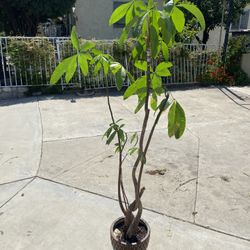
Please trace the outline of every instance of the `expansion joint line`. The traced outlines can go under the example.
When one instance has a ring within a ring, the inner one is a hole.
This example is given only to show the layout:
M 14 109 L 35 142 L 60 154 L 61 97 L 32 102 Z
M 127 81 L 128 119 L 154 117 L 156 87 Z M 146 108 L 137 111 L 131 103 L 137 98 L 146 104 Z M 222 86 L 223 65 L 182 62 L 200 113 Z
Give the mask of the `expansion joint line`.
M 198 142 L 197 155 L 197 169 L 196 171 L 197 175 L 196 180 L 195 193 L 194 206 L 192 214 L 193 216 L 193 223 L 196 223 L 196 216 L 198 212 L 197 211 L 197 204 L 198 192 L 199 180 L 199 176 L 200 160 L 200 139 L 197 135 Z
M 22 191 L 37 178 L 36 177 L 35 175 L 33 178 L 32 176 L 32 180 L 31 178 L 29 182 L 28 182 L 20 189 L 13 195 L 5 202 L 0 206 L 0 210 L 2 208 L 14 198 Z
M 40 105 L 39 99 L 37 97 L 37 105 L 40 119 L 41 133 L 41 147 L 40 156 L 39 160 L 38 167 L 36 174 L 36 176 L 38 175 L 41 165 L 43 153 L 43 143 L 44 133 L 43 122 L 41 110 Z

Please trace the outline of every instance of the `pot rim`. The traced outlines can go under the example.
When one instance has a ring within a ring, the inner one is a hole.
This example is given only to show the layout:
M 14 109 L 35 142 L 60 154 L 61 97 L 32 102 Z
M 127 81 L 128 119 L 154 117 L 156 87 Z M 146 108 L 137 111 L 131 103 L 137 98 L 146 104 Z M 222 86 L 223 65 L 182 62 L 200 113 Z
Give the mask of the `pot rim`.
M 114 221 L 113 222 L 110 228 L 110 233 L 112 238 L 117 241 L 117 240 L 114 235 L 114 229 L 115 225 L 122 221 L 124 221 L 125 217 L 120 217 L 118 218 Z M 141 217 L 140 222 L 144 224 L 147 230 L 147 232 L 144 238 L 138 242 L 141 243 L 147 240 L 150 235 L 151 231 L 149 224 L 143 219 Z M 124 242 L 119 242 L 124 245 L 128 245 L 128 244 Z M 133 243 L 130 245 L 137 245 L 138 243 Z

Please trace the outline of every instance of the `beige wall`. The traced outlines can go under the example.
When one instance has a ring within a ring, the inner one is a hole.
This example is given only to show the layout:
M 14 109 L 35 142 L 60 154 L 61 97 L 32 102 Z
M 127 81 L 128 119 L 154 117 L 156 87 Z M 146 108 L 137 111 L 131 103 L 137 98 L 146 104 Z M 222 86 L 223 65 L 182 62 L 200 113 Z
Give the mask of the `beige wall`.
M 118 38 L 120 33 L 122 29 L 118 28 L 110 27 L 108 24 L 109 18 L 113 11 L 113 0 L 77 0 L 76 4 L 76 8 L 75 12 L 77 17 L 77 25 L 78 31 L 80 36 L 86 39 L 113 39 Z M 118 0 L 121 1 L 127 2 L 124 0 Z
M 241 64 L 242 69 L 246 74 L 247 72 L 249 79 L 250 77 L 250 53 L 246 54 L 243 54 Z

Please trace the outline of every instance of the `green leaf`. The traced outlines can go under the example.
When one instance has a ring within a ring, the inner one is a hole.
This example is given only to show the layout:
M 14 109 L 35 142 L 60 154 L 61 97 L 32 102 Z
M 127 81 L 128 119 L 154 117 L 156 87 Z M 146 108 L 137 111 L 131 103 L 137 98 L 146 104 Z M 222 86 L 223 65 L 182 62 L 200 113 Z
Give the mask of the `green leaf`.
M 159 40 L 158 33 L 155 28 L 154 26 L 150 26 L 150 30 L 151 44 L 151 49 L 152 57 L 155 58 L 157 57 L 159 50 L 158 51 L 159 44 Z
M 96 56 L 101 55 L 103 53 L 101 51 L 95 48 L 96 49 L 92 49 L 93 54 Z
M 77 34 L 76 28 L 74 25 L 71 32 L 71 41 L 74 48 L 78 51 L 79 51 L 79 42 Z
M 138 90 L 146 87 L 146 77 L 145 75 L 139 78 L 132 84 L 128 87 L 124 94 L 124 99 L 126 99 L 133 95 L 137 93 Z
M 110 64 L 110 69 L 113 75 L 114 74 L 115 74 L 121 69 L 122 65 L 121 64 L 117 62 L 114 62 Z
M 140 11 L 141 10 L 142 11 L 146 11 L 147 10 L 147 6 L 145 4 L 142 0 L 138 0 L 134 2 L 135 9 L 135 13 L 138 14 L 140 14 L 139 10 Z
M 184 14 L 179 8 L 175 7 L 174 7 L 172 12 L 171 17 L 176 29 L 179 33 L 183 31 L 185 24 L 185 18 Z
M 144 106 L 146 99 L 146 97 L 145 97 L 141 99 L 139 97 L 138 102 L 138 103 L 136 108 L 134 112 L 135 114 L 139 112 L 142 107 Z
M 102 66 L 100 62 L 99 62 L 95 65 L 94 70 L 94 75 L 96 76 L 101 69 L 101 65 Z
M 81 47 L 81 50 L 79 51 L 84 52 L 85 52 L 94 48 L 95 48 L 96 45 L 94 45 L 96 44 L 90 41 L 85 42 Z
M 150 105 L 151 103 L 151 108 L 155 111 L 157 108 L 157 95 L 153 92 L 151 96 Z
M 118 43 L 121 47 L 126 39 L 127 40 L 129 32 L 130 32 L 130 28 L 129 30 L 128 26 L 124 27 L 126 28 L 123 28 L 122 32 L 119 38 Z
M 183 109 L 180 104 L 176 101 L 174 101 L 169 111 L 168 118 L 168 133 L 169 137 L 175 136 L 176 139 L 179 139 L 183 134 L 185 130 L 186 124 L 186 120 L 185 113 Z
M 69 60 L 68 66 L 66 70 L 66 72 L 65 79 L 68 84 L 69 82 L 72 78 L 75 73 L 75 72 L 77 68 L 77 55 L 70 57 Z
M 189 4 L 181 3 L 183 4 L 179 4 L 178 7 L 180 7 L 184 8 L 194 15 L 197 20 L 200 24 L 202 29 L 204 30 L 206 25 L 205 22 L 204 16 L 203 15 L 199 8 L 195 5 L 193 4 Z
M 165 98 L 164 98 L 161 102 L 157 108 L 158 109 L 161 111 L 163 111 L 167 110 L 170 105 L 170 102 L 168 102 L 169 97 Z
M 131 5 L 128 10 L 126 14 L 125 23 L 127 25 L 131 22 L 134 16 L 134 7 L 135 6 Z
M 79 54 L 78 57 L 78 62 L 81 70 L 84 76 L 87 76 L 89 71 L 88 69 L 88 65 L 87 58 L 84 54 Z
M 169 51 L 168 47 L 164 41 L 162 41 L 162 52 L 165 60 L 168 61 L 169 57 Z
M 170 14 L 172 11 L 174 7 L 174 2 L 175 1 L 171 0 L 169 1 L 164 5 L 164 9 L 166 12 Z
M 150 9 L 154 7 L 154 0 L 148 0 L 148 9 Z
M 108 129 L 103 136 L 103 138 L 106 137 L 108 138 L 110 135 L 113 129 L 113 127 L 109 127 Z
M 102 61 L 103 71 L 105 76 L 107 76 L 108 75 L 110 66 L 108 61 L 103 58 Z
M 116 133 L 116 131 L 114 131 L 109 137 L 106 143 L 108 145 L 112 142 L 115 137 Z
M 115 9 L 110 18 L 109 23 L 110 27 L 112 25 L 121 19 L 125 16 L 128 10 L 131 5 L 131 2 L 130 2 L 123 4 L 119 6 L 119 7 Z
M 132 84 L 135 82 L 134 76 L 133 78 L 132 74 L 128 71 L 126 71 L 126 73 L 129 79 L 131 85 Z
M 135 67 L 141 70 L 146 71 L 147 71 L 147 63 L 148 62 L 144 61 L 137 60 L 134 64 Z
M 121 90 L 123 86 L 124 80 L 122 76 L 122 68 L 118 69 L 120 70 L 115 74 L 116 81 L 116 85 L 118 90 Z
M 138 143 L 138 135 L 136 131 L 131 137 L 130 142 L 131 145 L 135 140 L 134 146 L 135 145 Z
M 131 155 L 138 151 L 138 148 L 134 147 L 132 149 L 131 147 L 128 151 L 129 155 Z
M 153 90 L 155 90 L 162 87 L 162 78 L 159 76 L 155 74 L 153 74 L 151 78 L 152 80 L 152 86 Z
M 172 67 L 172 63 L 168 62 L 163 62 L 159 64 L 156 68 L 156 74 L 160 76 L 166 76 L 164 77 L 171 76 L 171 74 L 168 68 Z
M 119 139 L 123 142 L 125 141 L 125 138 L 124 131 L 120 129 L 119 131 L 118 129 L 118 135 Z
M 172 21 L 169 16 L 167 16 L 163 11 L 161 17 L 159 20 L 159 24 L 161 28 L 162 38 L 166 45 L 170 45 L 168 44 L 175 38 L 176 30 L 174 25 Z
M 56 84 L 60 79 L 66 71 L 70 62 L 70 58 L 66 58 L 68 59 L 65 59 L 61 62 L 59 64 L 54 71 L 51 77 L 50 82 L 52 84 Z

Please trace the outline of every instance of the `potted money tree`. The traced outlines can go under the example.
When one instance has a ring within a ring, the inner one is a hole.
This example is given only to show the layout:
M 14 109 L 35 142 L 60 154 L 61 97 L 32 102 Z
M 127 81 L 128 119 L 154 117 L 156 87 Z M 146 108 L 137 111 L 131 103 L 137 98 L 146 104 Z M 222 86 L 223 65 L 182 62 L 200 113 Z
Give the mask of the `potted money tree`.
M 134 95 L 138 97 L 138 103 L 135 107 L 135 114 L 141 110 L 144 114 L 141 123 L 141 132 L 131 135 L 127 133 L 121 119 L 115 119 L 115 115 L 112 109 L 112 105 L 107 90 L 107 104 L 109 108 L 111 123 L 104 135 L 107 144 L 115 143 L 115 151 L 118 155 L 118 179 L 117 188 L 119 205 L 123 216 L 114 221 L 111 226 L 110 235 L 113 249 L 147 249 L 150 236 L 150 228 L 147 222 L 142 219 L 143 208 L 142 199 L 145 188 L 142 184 L 142 178 L 147 158 L 147 153 L 156 127 L 160 119 L 164 117 L 168 123 L 168 136 L 178 139 L 183 135 L 186 125 L 185 112 L 181 106 L 164 86 L 162 78 L 170 76 L 172 64 L 169 59 L 169 50 L 174 45 L 176 34 L 182 32 L 185 26 L 185 15 L 191 16 L 197 20 L 197 24 L 204 30 L 205 24 L 203 14 L 195 5 L 186 1 L 174 0 L 164 2 L 160 7 L 158 2 L 153 0 L 131 0 L 116 8 L 110 17 L 109 24 L 112 25 L 125 17 L 125 25 L 119 40 L 119 45 L 130 37 L 134 37 L 130 60 L 136 68 L 142 71 L 142 76 L 136 79 L 121 63 L 115 61 L 113 57 L 98 50 L 93 42 L 87 41 L 81 44 L 74 27 L 71 34 L 71 41 L 76 53 L 60 63 L 52 74 L 51 83 L 55 85 L 64 74 L 66 82 L 70 81 L 77 69 L 81 69 L 82 75 L 87 76 L 91 66 L 93 74 L 101 73 L 105 76 L 113 74 L 116 80 L 117 89 L 121 90 L 125 80 L 130 83 L 124 94 L 125 100 Z M 129 201 L 126 189 L 123 180 L 123 172 L 124 160 L 127 155 L 134 155 L 135 159 L 131 169 L 132 182 L 134 192 L 132 201 Z M 154 121 L 151 128 L 148 124 L 150 112 L 154 112 Z M 148 136 L 145 130 L 149 131 Z

